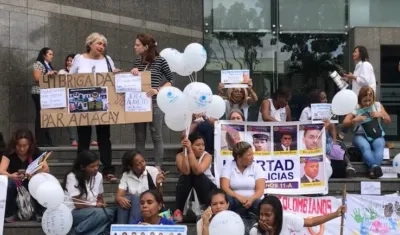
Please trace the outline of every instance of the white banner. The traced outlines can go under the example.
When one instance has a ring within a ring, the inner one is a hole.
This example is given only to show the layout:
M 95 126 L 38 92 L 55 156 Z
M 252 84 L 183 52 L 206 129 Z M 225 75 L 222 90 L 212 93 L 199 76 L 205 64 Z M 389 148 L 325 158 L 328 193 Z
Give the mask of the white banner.
M 215 169 L 215 176 L 218 180 L 224 164 L 233 160 L 232 153 L 232 148 L 237 142 L 244 141 L 249 143 L 253 146 L 254 154 L 254 161 L 260 164 L 265 173 L 266 183 L 266 188 L 265 193 L 287 195 L 324 194 L 328 192 L 328 178 L 325 174 L 325 164 L 329 164 L 326 160 L 325 148 L 326 142 L 326 138 L 325 129 L 322 124 L 311 124 L 311 122 L 286 122 L 282 123 L 266 122 L 247 122 L 219 121 L 215 123 L 215 157 L 214 161 Z
M 344 234 L 354 235 L 352 234 L 363 235 L 400 235 L 400 197 L 396 195 L 375 196 L 365 195 L 359 195 L 347 194 L 347 209 Z
M 8 180 L 7 176 L 5 176 L 1 175 L 0 178 L 0 235 L 3 235 L 4 223 L 5 215 L 5 211 L 7 192 L 8 184 Z
M 282 196 L 278 196 L 281 201 L 284 210 L 298 215 L 304 218 L 309 218 L 318 216 L 322 215 L 326 215 L 334 212 L 340 207 L 342 203 L 341 199 L 338 199 L 334 197 L 298 197 Z M 341 218 L 339 217 L 328 222 L 311 228 L 305 228 L 300 232 L 291 232 L 290 235 L 338 235 L 339 233 Z M 343 233 L 349 235 L 352 233 Z

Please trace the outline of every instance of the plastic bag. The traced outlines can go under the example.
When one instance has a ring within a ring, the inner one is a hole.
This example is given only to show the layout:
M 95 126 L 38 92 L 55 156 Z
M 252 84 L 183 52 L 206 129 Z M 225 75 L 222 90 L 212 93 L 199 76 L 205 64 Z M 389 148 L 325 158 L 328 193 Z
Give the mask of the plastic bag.
M 184 208 L 183 215 L 187 215 L 188 211 L 191 210 L 196 216 L 200 216 L 202 213 L 200 206 L 200 204 L 196 191 L 192 188 L 186 200 L 186 202 Z M 194 201 L 191 200 L 192 193 L 193 193 L 194 199 Z
M 25 221 L 30 220 L 34 214 L 34 209 L 33 204 L 31 198 L 31 196 L 28 191 L 23 185 L 17 187 L 17 191 L 18 193 L 17 195 L 16 202 L 18 209 L 17 215 L 20 220 Z

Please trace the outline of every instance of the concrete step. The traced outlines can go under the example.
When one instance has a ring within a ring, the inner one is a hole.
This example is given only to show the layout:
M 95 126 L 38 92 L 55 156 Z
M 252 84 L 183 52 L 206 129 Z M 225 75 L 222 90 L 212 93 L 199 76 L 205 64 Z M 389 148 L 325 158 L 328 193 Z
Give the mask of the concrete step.
M 41 147 L 40 149 L 43 151 L 53 151 L 53 152 L 47 161 L 51 162 L 73 162 L 77 155 L 77 147 L 67 146 L 59 146 L 55 147 Z M 127 151 L 135 149 L 135 145 L 113 145 L 112 148 L 113 160 L 118 161 L 122 159 L 123 154 Z M 164 161 L 170 160 L 174 160 L 177 153 L 181 146 L 177 144 L 164 144 Z M 146 150 L 143 154 L 146 160 L 151 161 L 149 160 L 154 160 L 154 147 L 151 143 L 146 145 Z M 97 146 L 91 146 L 89 149 L 99 154 Z
M 356 177 L 366 177 L 368 173 L 368 169 L 366 165 L 362 162 L 352 162 L 352 164 L 356 171 Z M 392 161 L 388 160 L 384 160 L 386 161 L 383 161 L 381 166 L 384 167 L 392 167 Z

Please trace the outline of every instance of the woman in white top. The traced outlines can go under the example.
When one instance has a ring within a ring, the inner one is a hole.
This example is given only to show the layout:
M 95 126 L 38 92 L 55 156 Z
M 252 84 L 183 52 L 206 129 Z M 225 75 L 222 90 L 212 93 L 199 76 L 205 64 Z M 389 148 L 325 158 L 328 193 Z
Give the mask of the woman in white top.
M 252 215 L 248 213 L 250 212 L 257 215 L 257 209 L 261 197 L 263 196 L 265 188 L 265 173 L 259 164 L 254 161 L 254 155 L 252 147 L 248 142 L 239 142 L 233 147 L 232 155 L 234 160 L 225 164 L 221 172 L 220 183 L 220 187 L 229 195 L 229 209 L 241 215 Z
M 115 210 L 110 208 L 106 208 L 103 196 L 104 191 L 102 174 L 98 172 L 99 166 L 99 158 L 95 153 L 87 151 L 83 151 L 76 158 L 71 171 L 66 174 L 65 179 L 62 185 L 68 198 L 72 198 L 72 211 L 73 221 L 72 230 L 78 235 L 97 235 L 102 234 L 108 230 L 114 219 Z
M 209 235 L 209 227 L 210 223 L 214 216 L 218 214 L 220 212 L 227 210 L 229 206 L 228 198 L 227 194 L 221 189 L 217 188 L 210 192 L 210 204 L 209 206 L 204 212 L 201 219 L 198 221 L 196 225 L 197 235 Z
M 339 207 L 337 211 L 330 214 L 318 216 L 310 218 L 304 218 L 298 215 L 292 213 L 284 212 L 282 205 L 279 199 L 275 196 L 270 195 L 265 197 L 260 203 L 259 212 L 259 222 L 250 231 L 249 235 L 289 235 L 294 233 L 300 233 L 304 227 L 312 227 L 320 225 L 325 223 L 329 221 L 342 216 L 346 211 L 346 205 Z
M 165 173 L 160 171 L 155 167 L 151 166 L 147 166 L 146 162 L 142 154 L 138 151 L 128 151 L 123 154 L 122 160 L 123 174 L 121 179 L 115 196 L 115 200 L 118 206 L 117 217 L 117 224 L 128 224 L 141 218 L 140 209 L 140 194 L 148 190 L 159 190 L 161 185 L 165 179 Z
M 176 162 L 178 170 L 181 174 L 176 185 L 176 209 L 174 212 L 174 220 L 179 222 L 182 221 L 182 213 L 187 198 L 192 188 L 196 191 L 199 200 L 201 204 L 207 204 L 209 201 L 209 192 L 216 187 L 215 183 L 215 179 L 211 171 L 212 157 L 210 154 L 205 151 L 205 147 L 204 140 L 202 136 L 195 133 L 188 136 L 190 138 L 182 140 L 182 150 L 176 156 Z
M 229 112 L 233 109 L 240 109 L 243 113 L 246 121 L 247 119 L 248 121 L 248 112 L 249 106 L 257 102 L 258 101 L 258 97 L 257 95 L 252 88 L 253 84 L 251 79 L 244 81 L 248 84 L 248 88 L 231 88 L 227 89 L 227 93 L 225 97 L 224 90 L 224 84 L 220 83 L 218 88 L 219 92 L 219 95 L 224 98 L 225 103 L 226 107 L 226 114 L 231 113 Z
M 369 61 L 368 50 L 363 46 L 358 46 L 354 48 L 352 56 L 355 64 L 355 69 L 353 74 L 351 73 L 345 74 L 344 77 L 347 78 L 352 85 L 352 89 L 355 94 L 358 95 L 360 90 L 362 86 L 370 86 L 376 94 L 376 80 L 373 67 Z
M 102 35 L 98 33 L 92 33 L 87 37 L 85 47 L 86 45 L 86 51 L 84 54 L 75 56 L 72 66 L 70 69 L 69 74 L 87 73 L 96 73 L 119 72 L 120 70 L 116 69 L 112 60 L 111 57 L 105 55 L 105 50 L 107 43 L 107 39 Z M 96 125 L 97 140 L 99 148 L 101 162 L 104 166 L 102 171 L 107 180 L 114 182 L 118 181 L 114 174 L 116 169 L 112 165 L 112 151 L 110 137 L 110 125 Z M 77 126 L 78 140 L 78 153 L 89 149 L 91 142 L 92 126 Z
M 384 150 L 385 145 L 384 132 L 380 123 L 391 124 L 391 119 L 381 103 L 375 101 L 375 94 L 373 89 L 369 86 L 363 86 L 360 90 L 358 96 L 358 106 L 354 112 L 346 116 L 343 122 L 343 126 L 347 128 L 354 128 L 355 133 L 353 139 L 353 145 L 361 151 L 365 163 L 369 169 L 369 177 L 373 179 L 380 178 L 383 174 L 380 166 L 383 160 Z
M 290 101 L 292 94 L 290 88 L 280 87 L 271 97 L 271 99 L 267 99 L 262 101 L 260 108 L 258 120 L 260 122 L 264 121 L 267 122 L 287 122 L 291 121 L 291 111 L 288 102 Z

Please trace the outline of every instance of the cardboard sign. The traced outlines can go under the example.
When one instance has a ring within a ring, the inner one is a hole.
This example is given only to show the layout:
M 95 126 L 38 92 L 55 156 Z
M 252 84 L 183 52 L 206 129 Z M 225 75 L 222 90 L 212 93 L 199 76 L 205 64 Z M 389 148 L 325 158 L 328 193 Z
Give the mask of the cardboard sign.
M 115 77 L 113 73 L 83 73 L 81 74 L 64 74 L 53 76 L 44 76 L 39 80 L 40 89 L 63 88 L 88 88 L 84 90 L 93 90 L 93 92 L 76 92 L 76 98 L 74 93 L 66 92 L 66 98 L 67 107 L 63 108 L 41 109 L 41 127 L 44 128 L 78 126 L 107 125 L 148 122 L 152 122 L 152 111 L 142 112 L 125 112 L 125 94 L 117 94 L 115 86 Z M 151 89 L 151 75 L 149 71 L 141 72 L 141 88 L 144 93 Z M 70 113 L 71 105 L 82 110 Z M 100 105 L 101 103 L 101 109 L 96 107 Z M 97 92 L 100 88 L 101 92 Z M 70 91 L 75 89 L 68 89 Z M 93 102 L 97 102 L 95 105 Z M 101 98 L 106 97 L 106 99 Z

